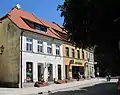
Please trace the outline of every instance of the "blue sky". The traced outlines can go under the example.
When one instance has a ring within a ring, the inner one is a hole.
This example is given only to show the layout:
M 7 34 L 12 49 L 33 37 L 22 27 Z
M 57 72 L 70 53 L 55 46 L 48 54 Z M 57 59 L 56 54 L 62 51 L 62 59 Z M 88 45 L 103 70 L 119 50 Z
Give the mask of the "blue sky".
M 53 21 L 61 25 L 63 24 L 63 18 L 60 17 L 60 13 L 61 12 L 57 11 L 57 6 L 58 4 L 62 4 L 64 0 L 1 0 L 0 9 L 0 17 L 4 15 L 13 7 L 17 4 L 19 3 L 21 6 L 22 10 L 24 10 L 32 13 L 38 17 L 51 22 Z

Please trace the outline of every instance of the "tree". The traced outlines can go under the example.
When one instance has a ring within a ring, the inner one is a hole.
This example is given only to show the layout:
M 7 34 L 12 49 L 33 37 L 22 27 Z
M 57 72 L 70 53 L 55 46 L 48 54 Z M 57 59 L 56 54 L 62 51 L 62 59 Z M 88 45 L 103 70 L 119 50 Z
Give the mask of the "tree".
M 63 5 L 58 5 L 58 9 L 61 11 L 61 16 L 64 17 L 64 21 L 63 25 L 69 36 L 70 40 L 74 43 L 76 43 L 76 46 L 79 46 L 83 48 L 96 46 L 95 53 L 98 55 L 102 54 L 106 55 L 111 54 L 111 55 L 108 59 L 106 56 L 108 63 L 111 58 L 112 60 L 112 62 L 119 62 L 120 57 L 119 52 L 118 43 L 120 39 L 119 34 L 119 29 L 120 31 L 119 24 L 120 26 L 119 22 L 120 12 L 119 13 L 120 8 L 120 4 L 119 0 L 65 0 Z M 101 59 L 97 60 L 100 61 L 100 60 Z

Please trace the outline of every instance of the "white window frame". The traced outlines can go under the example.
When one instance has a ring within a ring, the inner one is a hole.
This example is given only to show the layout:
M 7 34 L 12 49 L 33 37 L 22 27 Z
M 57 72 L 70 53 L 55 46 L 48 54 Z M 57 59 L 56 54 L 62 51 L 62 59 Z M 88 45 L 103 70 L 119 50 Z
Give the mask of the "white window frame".
M 52 43 L 47 43 L 47 54 L 53 54 L 52 53 Z M 48 48 L 51 48 L 51 52 L 50 53 L 48 52 Z
M 86 57 L 88 61 L 88 52 L 86 50 Z
M 75 58 L 75 49 L 72 48 L 71 50 L 72 52 L 71 51 L 72 55 L 72 58 Z
M 67 57 L 71 56 L 69 54 L 69 47 L 65 47 L 65 52 Z M 68 50 L 68 51 L 67 52 L 67 50 Z
M 80 58 L 80 50 L 77 50 L 77 58 Z
M 60 56 L 60 45 L 56 45 L 56 55 Z M 59 54 L 57 54 L 57 49 L 59 52 Z
M 26 37 L 26 51 L 32 52 L 33 50 L 33 39 L 28 37 Z M 31 46 L 31 50 L 29 46 L 27 49 L 27 44 L 30 44 L 28 46 L 32 45 Z
M 43 53 L 43 45 L 43 41 L 39 40 L 37 40 L 37 52 L 39 53 Z M 42 50 L 42 51 L 38 51 L 38 47 L 39 49 L 41 46 Z M 40 42 L 40 43 L 39 44 L 39 42 Z

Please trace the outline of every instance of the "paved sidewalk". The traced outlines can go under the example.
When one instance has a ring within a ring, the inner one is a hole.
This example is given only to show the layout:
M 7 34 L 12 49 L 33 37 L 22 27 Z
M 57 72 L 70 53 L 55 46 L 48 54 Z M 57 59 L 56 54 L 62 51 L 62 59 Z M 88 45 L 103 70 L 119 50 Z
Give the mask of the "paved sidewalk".
M 76 81 L 63 84 L 54 84 L 47 86 L 38 88 L 34 87 L 22 88 L 0 88 L 0 95 L 39 95 L 36 93 L 40 92 L 44 92 L 42 93 L 47 94 L 49 89 L 51 92 L 61 91 L 59 90 L 66 89 L 79 86 L 81 87 L 85 87 L 90 85 L 95 84 L 101 83 L 106 81 L 106 80 L 101 78 L 99 79 L 95 78 L 95 79 L 86 80 L 80 81 Z

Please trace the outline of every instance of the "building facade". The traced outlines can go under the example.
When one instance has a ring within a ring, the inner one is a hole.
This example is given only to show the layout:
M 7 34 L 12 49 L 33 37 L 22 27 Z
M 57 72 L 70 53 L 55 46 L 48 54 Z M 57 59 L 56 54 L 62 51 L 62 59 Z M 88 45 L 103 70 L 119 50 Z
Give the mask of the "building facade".
M 63 46 L 63 56 L 64 58 L 63 59 L 64 63 L 63 61 L 64 65 L 64 72 L 63 70 L 64 74 L 64 79 L 76 79 L 78 74 L 79 71 L 82 77 L 84 74 L 84 62 L 85 64 L 84 58 L 85 54 L 84 56 L 84 50 L 78 48 L 74 48 L 76 47 L 74 46 L 69 43 L 65 43 L 61 46 Z M 83 51 L 83 56 L 82 54 Z
M 93 53 L 87 50 L 79 49 L 81 48 L 76 48 L 67 41 L 66 36 L 67 38 L 66 32 L 63 31 L 61 26 L 57 25 L 58 24 L 48 22 L 43 20 L 36 17 L 32 14 L 24 11 L 16 7 L 13 7 L 11 11 L 1 18 L 0 19 L 0 76 L 0 85 L 10 87 L 22 87 L 22 84 L 27 83 L 33 83 L 37 81 L 43 80 L 48 82 L 50 81 L 68 79 L 75 79 L 79 71 L 81 75 L 82 76 L 86 76 L 84 77 L 93 76 L 94 78 L 94 60 Z
M 25 32 L 22 37 L 22 68 L 22 74 L 23 74 L 22 78 L 22 82 L 31 82 L 40 81 L 44 76 L 44 80 L 47 81 L 53 81 L 54 79 L 57 80 L 62 80 L 63 78 L 63 65 L 62 48 L 62 41 L 40 35 L 37 35 L 33 33 L 27 33 Z
M 95 65 L 94 58 L 94 51 L 92 50 L 86 49 L 85 53 L 86 55 L 86 61 L 84 66 L 85 68 L 85 77 L 88 78 L 94 78 L 95 76 L 95 72 L 94 63 Z
M 44 79 L 44 81 L 48 81 L 61 80 L 63 79 L 63 60 L 62 47 L 63 39 L 57 33 L 57 32 L 61 32 L 62 29 L 58 26 L 56 24 L 50 23 L 41 19 L 39 19 L 32 14 L 24 11 L 15 7 L 6 15 L 0 19 L 1 20 L 0 27 L 0 48 L 4 48 L 3 49 L 2 53 L 0 55 L 0 75 L 1 73 L 0 80 L 0 85 L 5 86 L 14 87 L 18 87 L 23 86 L 20 84 L 27 83 L 32 83 Z M 6 69 L 4 72 L 2 70 Z

